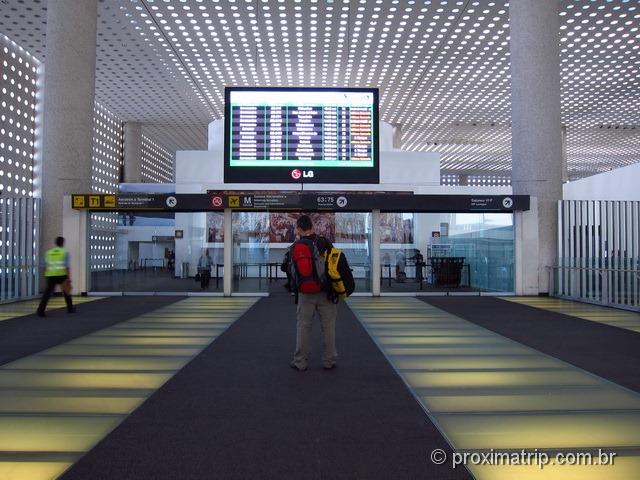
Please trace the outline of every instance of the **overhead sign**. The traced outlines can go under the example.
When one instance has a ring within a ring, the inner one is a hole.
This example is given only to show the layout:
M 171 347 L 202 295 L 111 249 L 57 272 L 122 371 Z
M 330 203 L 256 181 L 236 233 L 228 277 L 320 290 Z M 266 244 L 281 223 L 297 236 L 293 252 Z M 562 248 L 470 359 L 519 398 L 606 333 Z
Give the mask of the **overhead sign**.
M 232 191 L 214 191 L 203 194 L 141 194 L 125 193 L 117 195 L 79 194 L 72 195 L 72 208 L 99 211 L 147 211 L 151 210 L 181 212 L 222 210 L 226 208 L 242 211 L 266 211 L 270 210 L 305 211 L 364 211 L 379 210 L 385 212 L 433 212 L 456 213 L 479 212 L 507 212 L 528 210 L 530 202 L 529 196 L 523 195 L 502 196 L 498 195 L 416 195 L 404 192 L 323 192 L 267 191 L 239 192 Z M 441 227 L 441 235 L 446 237 L 446 230 Z
M 174 238 L 176 237 L 170 236 L 152 236 L 152 242 L 170 242 L 174 241 Z

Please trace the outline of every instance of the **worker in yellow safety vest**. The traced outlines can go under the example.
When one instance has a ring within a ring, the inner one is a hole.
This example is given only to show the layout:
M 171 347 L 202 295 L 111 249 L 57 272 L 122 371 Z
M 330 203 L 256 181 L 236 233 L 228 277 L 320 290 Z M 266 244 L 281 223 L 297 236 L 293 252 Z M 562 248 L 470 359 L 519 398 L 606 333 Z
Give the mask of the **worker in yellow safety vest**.
M 71 282 L 69 253 L 64 247 L 64 237 L 57 237 L 55 240 L 56 247 L 48 250 L 45 254 L 46 266 L 44 274 L 47 282 L 46 287 L 37 311 L 38 316 L 44 317 L 47 304 L 51 296 L 55 289 L 56 285 L 60 285 L 64 296 L 68 312 L 71 313 L 75 312 L 72 302 L 71 291 Z

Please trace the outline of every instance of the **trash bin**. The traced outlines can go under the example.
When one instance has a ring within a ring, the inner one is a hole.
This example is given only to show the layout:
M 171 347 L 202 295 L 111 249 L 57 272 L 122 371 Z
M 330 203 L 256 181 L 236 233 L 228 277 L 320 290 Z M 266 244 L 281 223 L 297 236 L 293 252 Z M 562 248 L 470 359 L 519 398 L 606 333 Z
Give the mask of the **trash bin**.
M 188 278 L 189 276 L 189 262 L 184 262 L 183 261 L 182 266 L 181 278 Z

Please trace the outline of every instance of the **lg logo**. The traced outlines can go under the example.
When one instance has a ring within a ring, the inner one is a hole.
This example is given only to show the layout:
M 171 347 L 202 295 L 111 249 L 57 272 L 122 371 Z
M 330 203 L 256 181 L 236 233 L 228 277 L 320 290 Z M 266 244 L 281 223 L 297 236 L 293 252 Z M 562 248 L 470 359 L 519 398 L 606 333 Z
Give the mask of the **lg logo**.
M 315 173 L 311 170 L 307 171 L 303 171 L 299 169 L 294 169 L 291 173 L 291 177 L 295 180 L 297 180 L 301 178 L 313 178 Z

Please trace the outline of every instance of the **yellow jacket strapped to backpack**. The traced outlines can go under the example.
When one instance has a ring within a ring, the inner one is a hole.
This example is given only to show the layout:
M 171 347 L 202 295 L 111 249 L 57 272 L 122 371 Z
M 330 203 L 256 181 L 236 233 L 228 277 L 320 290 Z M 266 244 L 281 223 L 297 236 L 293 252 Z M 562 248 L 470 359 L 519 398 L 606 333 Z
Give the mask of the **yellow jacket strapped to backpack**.
M 64 248 L 59 247 L 55 247 L 47 251 L 45 255 L 46 262 L 45 277 L 62 276 L 67 275 L 67 269 L 65 264 L 66 252 Z
M 346 298 L 347 296 L 345 285 L 338 270 L 338 264 L 342 251 L 334 247 L 331 247 L 325 254 L 327 262 L 326 269 L 326 273 L 331 283 L 334 292 L 342 298 Z

